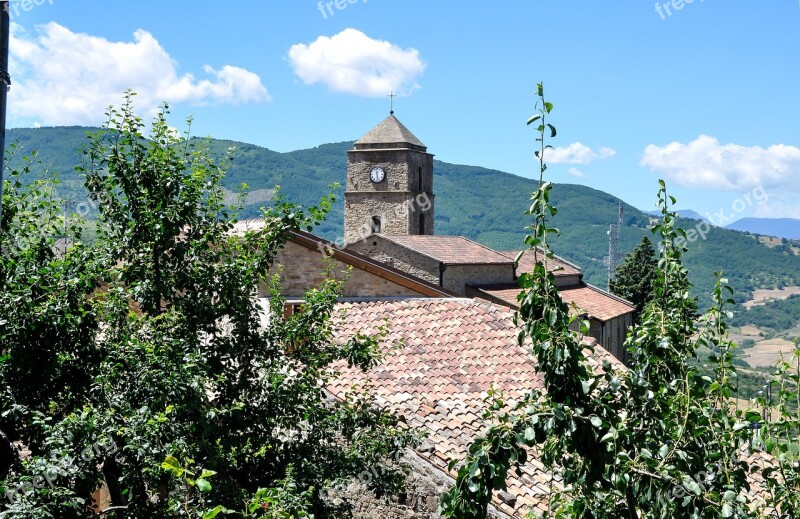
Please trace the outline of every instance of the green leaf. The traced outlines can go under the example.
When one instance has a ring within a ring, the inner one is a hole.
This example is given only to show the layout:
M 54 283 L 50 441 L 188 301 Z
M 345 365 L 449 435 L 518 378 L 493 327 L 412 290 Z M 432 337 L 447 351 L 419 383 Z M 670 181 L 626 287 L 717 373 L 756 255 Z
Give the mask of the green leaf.
M 748 422 L 738 422 L 734 425 L 733 430 L 735 432 L 744 429 L 750 426 Z
M 205 512 L 203 516 L 202 515 L 203 519 L 211 519 L 215 518 L 218 514 L 223 513 L 229 514 L 236 513 L 236 511 L 232 510 L 226 508 L 221 505 L 219 505 L 214 508 L 210 510 Z
M 218 472 L 214 471 L 205 469 L 204 468 L 201 472 L 200 478 L 207 478 L 212 476 L 216 474 Z
M 539 114 L 533 116 L 528 119 L 526 124 L 529 125 L 535 122 L 541 118 L 541 115 Z
M 533 442 L 535 439 L 535 430 L 531 427 L 527 427 L 525 430 L 524 437 L 526 442 Z
M 196 485 L 199 490 L 206 493 L 210 491 L 212 487 L 211 488 L 211 484 L 206 480 L 201 478 L 196 480 Z
M 161 465 L 161 468 L 169 471 L 179 477 L 183 474 L 184 471 L 179 462 L 175 457 L 170 455 L 165 460 Z
M 659 457 L 663 459 L 664 458 L 666 457 L 669 452 L 669 446 L 665 444 L 659 449 Z
M 688 478 L 684 483 L 685 488 L 691 493 L 696 496 L 700 496 L 702 493 L 702 489 L 698 483 Z

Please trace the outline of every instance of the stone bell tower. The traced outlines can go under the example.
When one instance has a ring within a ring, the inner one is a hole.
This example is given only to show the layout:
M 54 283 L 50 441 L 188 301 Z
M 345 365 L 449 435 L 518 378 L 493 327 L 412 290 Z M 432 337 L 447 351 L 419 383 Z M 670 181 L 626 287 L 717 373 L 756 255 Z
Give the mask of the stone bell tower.
M 348 165 L 345 192 L 344 225 L 346 244 L 354 243 L 374 233 L 393 235 L 432 235 L 434 231 L 434 195 L 432 191 L 433 175 L 433 155 L 426 152 L 428 148 L 398 120 L 393 113 L 357 141 L 353 150 L 348 150 Z

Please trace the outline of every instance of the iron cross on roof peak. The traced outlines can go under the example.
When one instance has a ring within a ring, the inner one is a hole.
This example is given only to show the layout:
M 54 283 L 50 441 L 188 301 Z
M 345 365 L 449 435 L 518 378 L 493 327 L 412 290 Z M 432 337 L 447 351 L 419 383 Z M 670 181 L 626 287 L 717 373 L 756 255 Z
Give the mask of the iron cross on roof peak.
M 394 114 L 393 105 L 393 99 L 398 96 L 392 92 L 394 91 L 391 91 L 389 95 L 387 97 L 391 98 L 390 99 L 390 115 L 392 115 Z

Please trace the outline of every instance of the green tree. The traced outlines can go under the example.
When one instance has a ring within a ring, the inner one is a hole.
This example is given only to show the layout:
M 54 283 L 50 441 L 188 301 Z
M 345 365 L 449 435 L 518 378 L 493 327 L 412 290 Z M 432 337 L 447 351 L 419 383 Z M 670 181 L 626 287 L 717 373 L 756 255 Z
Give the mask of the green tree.
M 9 230 L 0 277 L 0 417 L 32 454 L 14 463 L 0 485 L 7 498 L 0 502 L 0 517 L 84 517 L 92 492 L 105 482 L 113 504 L 104 517 L 310 517 L 345 517 L 350 506 L 327 499 L 328 490 L 370 468 L 369 488 L 377 494 L 398 488 L 405 474 L 396 461 L 417 436 L 375 403 L 368 389 L 355 389 L 343 401 L 331 399 L 324 389 L 345 364 L 367 370 L 380 358 L 381 338 L 358 334 L 342 344 L 334 340 L 331 318 L 342 286 L 331 279 L 307 294 L 303 310 L 285 319 L 277 281 L 264 278 L 291 230 L 314 227 L 328 211 L 333 197 L 325 197 L 319 206 L 306 209 L 279 200 L 264 212 L 265 228 L 238 235 L 233 233 L 232 210 L 223 203 L 223 166 L 211 160 L 203 143 L 179 136 L 168 126 L 166 106 L 154 119 L 147 139 L 129 93 L 121 110 L 110 109 L 105 130 L 91 137 L 84 151 L 86 185 L 101 215 L 96 246 L 77 245 L 58 255 L 50 246 L 57 230 L 39 225 L 34 245 L 14 250 L 10 240 L 34 230 L 39 217 L 52 224 L 59 220 L 36 209 L 49 201 L 42 189 L 8 190 L 3 200 Z M 273 286 L 267 310 L 254 296 L 261 282 Z
M 660 255 L 653 298 L 643 309 L 639 324 L 630 331 L 626 342 L 634 362 L 629 370 L 604 362 L 600 370 L 587 361 L 588 350 L 556 287 L 555 280 L 544 264 L 552 254 L 547 242 L 558 232 L 547 224 L 557 210 L 549 204 L 551 184 L 543 182 L 546 135 L 555 136 L 555 130 L 545 121 L 554 107 L 544 99 L 543 87 L 538 85 L 538 112 L 528 123 L 538 123 L 540 181 L 528 213 L 535 218 L 526 245 L 544 250 L 544 262 L 520 277 L 520 307 L 516 317 L 521 328 L 520 343 L 529 345 L 545 385 L 509 407 L 498 391 L 491 391 L 488 401 L 491 417 L 485 433 L 472 443 L 465 458 L 451 462 L 458 470 L 455 486 L 443 495 L 441 509 L 445 517 L 484 518 L 494 490 L 505 489 L 508 471 L 525 463 L 533 446 L 541 463 L 556 476 L 551 488 L 547 517 L 606 518 L 751 517 L 776 506 L 772 517 L 797 517 L 797 416 L 766 424 L 756 410 L 739 411 L 732 400 L 735 376 L 733 345 L 727 338 L 727 310 L 733 303 L 726 280 L 719 276 L 712 297 L 714 305 L 700 320 L 695 320 L 696 303 L 689 295 L 688 272 L 681 262 L 686 237 L 670 207 L 675 203 L 660 180 L 661 222 L 652 229 L 660 240 Z M 754 445 L 750 426 L 762 426 L 770 451 L 780 455 L 766 471 L 744 459 L 743 448 Z M 750 500 L 748 476 L 757 472 L 769 481 L 771 494 L 758 504 Z M 711 350 L 712 375 L 702 374 L 691 360 L 700 346 Z M 783 389 L 784 401 L 800 394 Z M 789 387 L 798 380 L 796 374 L 786 378 Z
M 611 292 L 633 303 L 636 308 L 635 319 L 636 321 L 647 303 L 653 298 L 657 275 L 658 261 L 651 241 L 648 236 L 643 236 L 641 241 L 617 268 L 614 278 L 610 282 L 610 288 Z

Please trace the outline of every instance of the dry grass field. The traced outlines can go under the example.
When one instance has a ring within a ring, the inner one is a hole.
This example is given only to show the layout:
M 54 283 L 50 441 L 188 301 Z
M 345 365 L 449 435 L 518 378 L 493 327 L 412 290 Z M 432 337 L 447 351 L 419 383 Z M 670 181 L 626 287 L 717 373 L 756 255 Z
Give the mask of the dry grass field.
M 771 290 L 763 289 L 758 289 L 754 291 L 752 299 L 744 303 L 743 306 L 749 309 L 753 306 L 762 305 L 768 302 L 773 301 L 786 299 L 793 295 L 800 294 L 800 286 L 791 286 L 780 289 Z
M 740 329 L 732 328 L 729 333 L 730 339 L 740 346 L 745 340 L 752 340 L 755 342 L 761 341 L 766 334 L 755 326 L 745 326 Z
M 768 247 L 773 248 L 782 245 L 782 239 L 778 238 L 763 236 L 758 237 L 759 242 Z M 800 255 L 800 246 L 795 246 L 792 244 L 797 242 L 794 240 L 790 243 L 790 247 L 794 255 Z
M 774 366 L 778 361 L 782 353 L 788 359 L 795 346 L 794 342 L 788 340 L 783 338 L 774 338 L 757 342 L 756 345 L 743 351 L 743 358 L 750 366 L 757 367 L 767 367 Z

